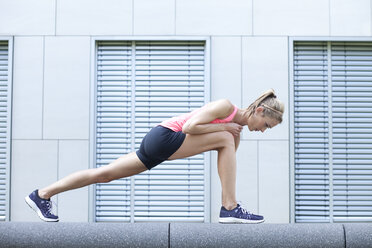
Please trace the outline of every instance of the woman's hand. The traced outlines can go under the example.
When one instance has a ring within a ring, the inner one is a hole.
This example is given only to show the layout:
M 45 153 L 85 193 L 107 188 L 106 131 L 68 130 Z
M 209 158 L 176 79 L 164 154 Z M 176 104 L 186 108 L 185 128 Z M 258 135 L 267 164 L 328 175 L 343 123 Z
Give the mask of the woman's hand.
M 225 130 L 230 132 L 235 137 L 236 137 L 240 136 L 240 132 L 241 132 L 243 128 L 244 127 L 236 123 L 226 123 L 225 126 Z

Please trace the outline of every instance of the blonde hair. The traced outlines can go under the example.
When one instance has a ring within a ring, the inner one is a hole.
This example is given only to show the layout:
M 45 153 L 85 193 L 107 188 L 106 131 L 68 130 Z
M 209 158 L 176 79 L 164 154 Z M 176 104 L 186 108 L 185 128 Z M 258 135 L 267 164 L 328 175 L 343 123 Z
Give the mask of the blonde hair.
M 264 109 L 263 114 L 278 121 L 280 123 L 282 122 L 282 118 L 284 111 L 284 104 L 278 99 L 277 98 L 273 89 L 270 89 L 265 92 L 250 105 L 247 109 L 248 112 L 250 117 L 255 111 L 258 107 L 262 106 Z

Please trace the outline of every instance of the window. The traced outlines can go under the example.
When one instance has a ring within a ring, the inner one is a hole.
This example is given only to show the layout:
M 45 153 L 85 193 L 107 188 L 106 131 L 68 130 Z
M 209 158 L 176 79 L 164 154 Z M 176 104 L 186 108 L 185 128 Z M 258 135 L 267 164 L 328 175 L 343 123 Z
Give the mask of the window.
M 95 102 L 96 106 L 95 137 L 95 156 L 94 161 L 96 167 L 104 166 L 122 155 L 137 150 L 143 137 L 153 126 L 170 117 L 190 111 L 203 105 L 208 99 L 209 94 L 205 74 L 206 66 L 205 41 L 97 41 L 96 46 L 96 94 Z M 190 158 L 173 161 L 167 161 L 151 170 L 129 178 L 121 179 L 105 184 L 97 184 L 96 188 L 95 213 L 95 221 L 116 221 L 129 222 L 152 221 L 191 221 L 204 222 L 205 218 L 207 193 L 206 188 L 206 155 L 202 154 Z
M 12 42 L 9 38 L 8 40 L 0 40 L 0 221 L 9 221 L 9 196 L 10 192 L 9 188 L 10 168 L 10 160 L 11 126 L 11 98 L 12 94 L 11 89 L 12 54 Z
M 372 42 L 311 42 L 299 41 L 294 43 L 293 59 L 294 63 L 293 77 L 294 115 L 294 192 L 295 222 L 339 222 L 372 221 L 372 53 Z

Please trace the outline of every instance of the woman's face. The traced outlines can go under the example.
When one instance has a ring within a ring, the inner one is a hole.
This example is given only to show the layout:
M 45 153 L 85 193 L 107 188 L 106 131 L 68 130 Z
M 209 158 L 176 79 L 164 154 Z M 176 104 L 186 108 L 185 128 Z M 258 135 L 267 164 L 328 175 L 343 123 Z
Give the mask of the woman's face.
M 259 131 L 263 132 L 268 128 L 272 128 L 278 124 L 279 122 L 276 120 L 272 118 L 267 117 L 263 115 L 263 109 L 262 107 L 258 107 L 255 112 L 255 113 L 250 116 L 248 120 L 248 127 L 250 131 Z

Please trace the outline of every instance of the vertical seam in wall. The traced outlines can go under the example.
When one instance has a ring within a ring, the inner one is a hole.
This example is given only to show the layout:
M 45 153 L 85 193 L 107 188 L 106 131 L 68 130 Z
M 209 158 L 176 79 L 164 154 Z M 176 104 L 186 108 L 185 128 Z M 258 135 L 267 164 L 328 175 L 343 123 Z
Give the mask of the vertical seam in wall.
M 241 75 L 240 73 L 241 78 L 240 82 L 241 82 L 240 88 L 241 88 L 240 90 L 241 94 L 241 98 L 240 107 L 243 108 L 243 64 L 242 66 L 243 62 L 242 58 L 243 56 L 243 44 L 242 46 L 243 41 L 243 37 L 241 35 L 240 40 L 241 44 L 240 49 L 241 53 L 240 51 L 240 55 Z
M 134 35 L 134 0 L 132 0 L 132 35 Z
M 57 182 L 59 179 L 59 148 L 60 140 L 57 140 Z M 59 196 L 58 194 L 56 195 L 57 199 L 57 205 L 58 203 Z M 57 216 L 58 214 L 58 207 L 57 209 Z
M 93 111 L 91 111 L 92 109 L 92 102 L 91 100 L 93 96 L 92 95 L 92 64 L 95 65 L 95 61 L 92 63 L 92 41 L 92 37 L 90 37 L 89 52 L 90 50 L 89 57 L 89 84 L 88 88 L 89 92 L 89 115 L 89 123 L 92 117 Z M 88 146 L 90 146 L 91 136 L 92 127 L 90 123 L 88 130 Z M 90 168 L 90 162 L 89 164 L 91 150 L 89 148 L 88 153 L 88 168 Z
M 43 65 L 42 86 L 42 110 L 41 117 L 42 121 L 41 126 L 41 138 L 43 141 L 44 137 L 44 132 L 43 134 L 44 126 L 44 103 L 45 85 L 45 36 L 43 36 L 43 63 L 42 67 Z
M 174 35 L 176 35 L 176 22 L 177 8 L 177 0 L 174 0 L 175 4 L 174 15 Z
M 344 237 L 344 247 L 346 248 L 347 244 L 346 243 L 346 232 L 344 224 L 342 224 Z
M 57 10 L 58 0 L 55 0 L 55 37 L 57 34 Z
M 293 184 L 292 177 L 292 163 L 291 165 L 292 157 L 292 149 L 291 135 L 292 137 L 291 129 L 292 131 L 291 114 L 292 114 L 290 109 L 292 104 L 291 91 L 291 81 L 292 76 L 291 72 L 292 68 L 292 53 L 291 49 L 292 47 L 291 40 L 288 35 L 287 37 L 288 59 L 288 109 L 289 107 L 288 116 L 289 123 L 288 128 L 288 136 L 289 144 L 288 142 L 289 151 L 288 149 L 289 167 L 289 180 L 288 184 L 289 188 L 289 207 L 288 211 L 289 217 L 289 223 L 293 223 L 292 212 L 294 209 L 292 205 L 292 199 L 294 195 L 293 193 L 292 182 Z
M 260 210 L 259 206 L 260 208 L 259 201 L 259 194 L 260 196 L 259 191 L 259 142 L 257 139 L 257 209 L 258 213 L 260 213 L 259 209 Z
M 91 142 L 92 138 L 91 134 L 92 130 L 92 124 L 91 119 L 94 111 L 91 109 L 93 109 L 92 104 L 92 67 L 96 68 L 95 67 L 95 60 L 92 64 L 92 42 L 93 38 L 91 37 L 90 36 L 89 51 L 90 51 L 89 56 L 89 64 L 90 62 L 89 69 L 89 115 L 88 113 L 89 118 L 88 139 L 88 169 L 92 168 L 91 167 L 92 160 L 91 155 Z M 92 211 L 92 207 L 91 203 L 92 199 L 92 187 L 88 185 L 88 211 L 87 222 L 91 222 Z
M 170 248 L 170 231 L 171 223 L 168 223 L 168 248 Z
M 6 209 L 5 207 L 5 212 L 6 216 L 4 220 L 11 221 L 11 215 L 12 211 L 10 205 L 11 207 L 12 193 L 11 195 L 12 186 L 11 188 L 12 182 L 11 178 L 12 172 L 12 155 L 13 147 L 12 149 L 13 141 L 13 134 L 12 136 L 13 131 L 12 126 L 13 128 L 13 122 L 14 114 L 13 116 L 14 107 L 14 103 L 13 105 L 14 100 L 13 95 L 14 97 L 14 80 L 15 72 L 14 74 L 15 62 L 15 51 L 14 47 L 15 41 L 15 37 L 13 37 L 8 40 L 8 72 L 9 70 L 9 66 L 11 67 L 10 78 L 8 76 L 7 80 L 11 85 L 11 103 L 10 118 L 9 122 L 10 128 L 9 137 L 10 135 L 8 147 L 9 151 L 8 157 L 9 155 L 9 161 L 7 173 L 5 182 L 7 185 L 6 187 L 8 191 L 7 195 L 7 199 L 5 199 Z M 11 58 L 11 64 L 9 64 L 9 58 Z M 10 45 L 11 42 L 11 49 L 9 49 Z
M 254 13 L 254 0 L 252 0 L 252 8 L 251 12 L 252 10 L 251 15 L 252 21 L 251 19 L 252 27 L 252 37 L 254 34 L 254 22 L 253 24 L 254 20 L 254 15 L 253 17 Z
M 331 36 L 332 25 L 330 24 L 332 24 L 331 13 L 331 5 L 330 1 L 332 0 L 328 0 L 329 14 L 329 35 Z

